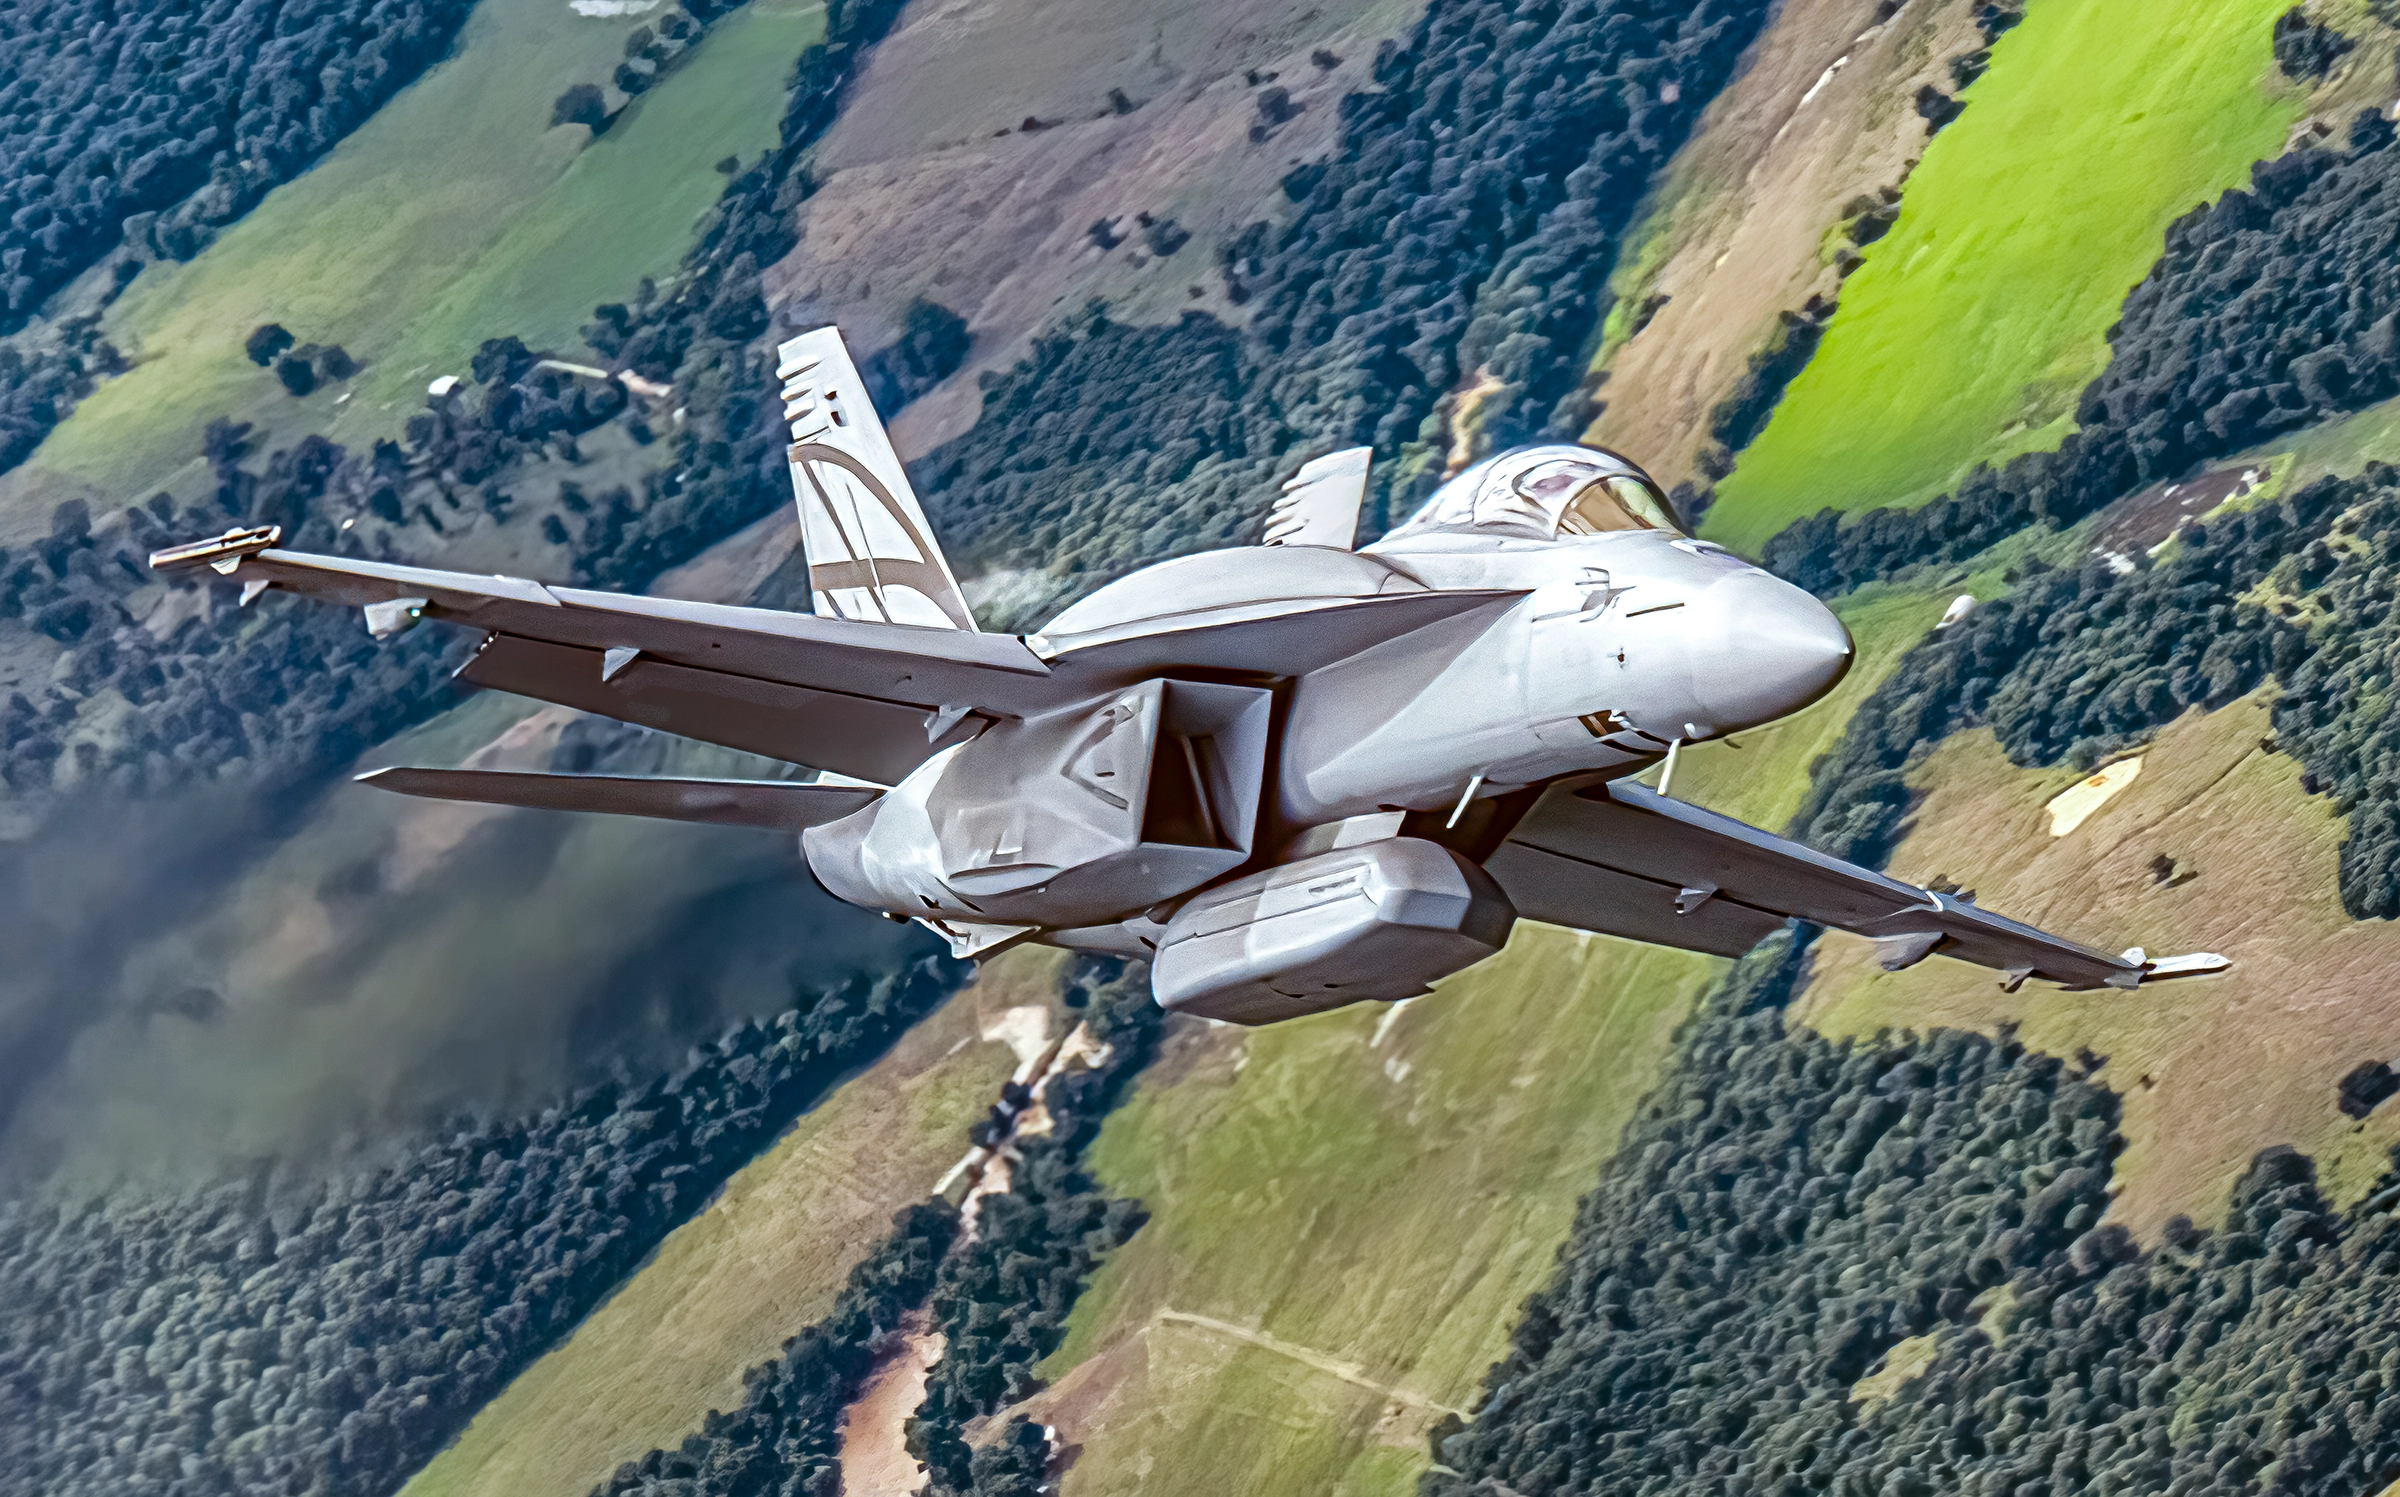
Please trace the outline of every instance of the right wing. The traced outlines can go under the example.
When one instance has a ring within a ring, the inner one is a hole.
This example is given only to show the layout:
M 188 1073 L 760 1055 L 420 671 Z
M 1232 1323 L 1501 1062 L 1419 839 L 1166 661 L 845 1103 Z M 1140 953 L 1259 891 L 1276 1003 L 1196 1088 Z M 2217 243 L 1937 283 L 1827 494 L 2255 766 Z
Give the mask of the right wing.
M 1937 952 L 2000 971 L 2011 987 L 2034 975 L 2072 989 L 2136 986 L 2142 980 L 2223 970 L 2226 959 L 2206 953 L 2152 961 L 2137 948 L 2116 957 L 1979 908 L 1971 900 L 1920 888 L 1624 780 L 1597 785 L 1555 785 L 1545 792 L 1485 866 L 1525 917 L 1694 950 L 1737 956 L 1789 917 L 1868 936 L 1882 944 L 1886 970 L 1898 970 Z
M 971 736 L 989 721 L 1060 705 L 1069 695 L 1045 663 L 1018 638 L 556 587 L 518 578 L 474 575 L 272 549 L 278 533 L 268 527 L 159 552 L 151 563 L 162 571 L 205 566 L 244 585 L 245 599 L 273 587 L 364 608 L 371 632 L 389 636 L 428 618 L 480 629 L 489 637 L 459 675 L 470 682 L 882 784 L 892 784 L 940 749 Z
M 356 777 L 358 783 L 413 796 L 538 809 L 623 814 L 701 823 L 793 831 L 840 819 L 874 801 L 883 792 L 872 787 L 768 781 L 742 781 L 397 767 L 374 770 Z
M 822 617 L 975 631 L 971 613 L 837 328 L 825 327 L 781 344 L 779 370 L 792 443 L 787 454 L 799 513 L 814 609 Z

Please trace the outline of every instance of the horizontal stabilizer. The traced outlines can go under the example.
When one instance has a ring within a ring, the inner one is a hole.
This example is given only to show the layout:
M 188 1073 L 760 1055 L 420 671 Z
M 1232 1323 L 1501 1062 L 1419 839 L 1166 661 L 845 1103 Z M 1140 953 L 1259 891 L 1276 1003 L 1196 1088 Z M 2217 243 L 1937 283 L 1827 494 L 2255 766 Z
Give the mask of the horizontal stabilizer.
M 359 783 L 408 795 L 538 809 L 621 814 L 710 824 L 758 827 L 792 832 L 842 818 L 870 803 L 884 792 L 877 788 L 770 781 L 744 781 L 393 767 L 358 776 Z

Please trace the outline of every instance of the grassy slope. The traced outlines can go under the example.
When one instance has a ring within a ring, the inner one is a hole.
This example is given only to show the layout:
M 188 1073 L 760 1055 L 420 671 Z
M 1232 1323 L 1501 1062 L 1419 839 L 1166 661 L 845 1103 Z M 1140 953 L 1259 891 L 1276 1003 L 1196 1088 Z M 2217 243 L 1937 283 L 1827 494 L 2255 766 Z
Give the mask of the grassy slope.
M 402 93 L 305 176 L 275 192 L 192 263 L 149 267 L 108 316 L 109 334 L 143 362 L 85 402 L 0 493 L 0 531 L 46 525 L 49 507 L 71 490 L 127 498 L 195 475 L 199 430 L 217 414 L 254 421 L 284 441 L 313 429 L 352 442 L 394 433 L 434 374 L 461 372 L 480 340 L 514 331 L 535 342 L 570 343 L 596 303 L 630 298 L 641 276 L 671 272 L 724 183 L 711 164 L 729 154 L 753 154 L 773 141 L 793 59 L 823 31 L 817 0 L 758 0 L 717 26 L 693 57 L 593 142 L 581 127 L 546 128 L 553 99 L 572 83 L 605 80 L 637 19 L 587 19 L 559 0 L 484 0 L 468 24 L 459 52 Z M 304 340 L 340 344 L 368 364 L 344 406 L 330 388 L 298 402 L 240 352 L 250 329 L 279 321 Z
M 1390 1011 L 1375 1005 L 1246 1035 L 1216 1030 L 1109 1121 L 1094 1157 L 1111 1189 L 1144 1200 L 1154 1218 L 1104 1269 L 1077 1309 L 1069 1340 L 1045 1369 L 1057 1384 L 1039 1410 L 1083 1450 L 1066 1483 L 1068 1492 L 1405 1492 L 1427 1460 L 1422 1433 L 1441 1408 L 1470 1402 L 1523 1297 L 1545 1280 L 1574 1209 L 1654 1075 L 1685 1012 L 1722 965 L 1715 959 L 1527 925 L 1501 957 L 1451 980 L 1377 1032 Z M 1933 595 L 1888 593 L 1849 612 L 1863 660 L 1833 698 L 1776 728 L 1688 756 L 1678 791 L 1735 814 L 1776 826 L 1796 810 L 1810 759 L 1830 746 L 1851 711 L 1942 608 Z
M 2015 1022 L 2024 1041 L 2063 1057 L 2087 1048 L 2109 1060 L 2101 1075 L 2124 1096 L 2127 1150 L 2120 1162 L 2116 1216 L 2146 1234 L 2180 1211 L 2204 1222 L 2221 1218 L 2231 1182 L 2259 1149 L 2290 1142 L 2315 1155 L 2340 1198 L 2353 1200 L 2384 1167 L 2400 1134 L 2400 1115 L 2387 1108 L 2360 1125 L 2338 1114 L 2334 1084 L 2359 1061 L 2400 1053 L 2400 1013 L 2389 1001 L 2389 975 L 2400 960 L 2400 929 L 2346 917 L 2335 884 L 2342 823 L 2322 798 L 2302 793 L 2296 763 L 2259 749 L 2270 728 L 2264 692 L 2210 715 L 2191 714 L 2158 736 L 2136 781 L 2065 838 L 2050 838 L 2042 805 L 2076 778 L 2074 770 L 2016 770 L 1986 731 L 1960 735 L 1911 774 L 1927 795 L 1891 865 L 1905 877 L 1948 876 L 1973 886 L 1988 905 L 2109 948 L 2137 942 L 2154 951 L 2218 950 L 2236 961 L 2229 974 L 2129 993 L 2001 992 L 1986 973 L 1936 959 L 1897 975 L 1877 971 L 1866 943 L 1830 936 L 1800 1011 L 1816 1027 L 1841 1034 L 1947 1025 L 1985 1029 Z M 2192 877 L 2165 887 L 2149 867 L 2163 853 Z
M 1990 71 L 1967 92 L 1968 110 L 1931 142 L 1907 187 L 1900 221 L 1850 280 L 1826 342 L 1719 492 L 1708 533 L 1729 545 L 1753 548 L 1791 519 L 1827 506 L 1850 509 L 1930 498 L 1980 462 L 2056 443 L 2070 428 L 2075 397 L 2107 363 L 2105 336 L 2127 291 L 2157 258 L 2167 222 L 2245 178 L 2250 162 L 2276 152 L 2301 106 L 2296 92 L 2266 85 L 2276 0 L 2038 0 L 1995 48 Z
M 2266 460 L 2277 462 L 2279 483 L 2284 490 L 2326 475 L 2356 476 L 2369 461 L 2400 462 L 2400 400 L 2388 400 L 2226 460 L 2221 466 L 2233 466 L 2247 461 Z M 2293 462 L 2287 467 L 2279 461 L 2288 454 Z
M 1925 145 L 1924 128 L 1910 101 L 1923 82 L 1948 79 L 1940 61 L 1980 44 L 1967 2 L 1919 0 L 1868 31 L 1874 8 L 1845 0 L 1795 0 L 1779 7 L 1768 36 L 1703 116 L 1701 127 L 1656 185 L 1642 225 L 1628 237 L 1610 286 L 1616 297 L 1592 367 L 1609 371 L 1601 410 L 1586 439 L 1635 455 L 1668 486 L 1694 477 L 1712 411 L 1744 374 L 1747 357 L 1773 333 L 1779 313 L 1840 289 L 1828 244 L 1855 195 L 1900 181 Z M 1637 337 L 1630 330 L 1653 292 L 1668 298 Z M 1827 66 L 1838 57 L 1848 61 L 1828 77 Z
M 782 1341 L 825 1313 L 853 1263 L 879 1240 L 890 1213 L 925 1194 L 965 1147 L 965 1129 L 988 1108 L 1017 1062 L 1007 1045 L 978 1039 L 981 1023 L 1012 1005 L 1054 1003 L 1057 953 L 1031 951 L 997 961 L 978 982 L 910 1032 L 895 1050 L 810 1113 L 776 1146 L 730 1181 L 718 1202 L 667 1239 L 655 1255 L 570 1337 L 482 1410 L 468 1430 L 402 1489 L 406 1497 L 580 1497 L 623 1461 L 680 1441 L 711 1410 L 739 1405 L 743 1370 L 778 1354 Z

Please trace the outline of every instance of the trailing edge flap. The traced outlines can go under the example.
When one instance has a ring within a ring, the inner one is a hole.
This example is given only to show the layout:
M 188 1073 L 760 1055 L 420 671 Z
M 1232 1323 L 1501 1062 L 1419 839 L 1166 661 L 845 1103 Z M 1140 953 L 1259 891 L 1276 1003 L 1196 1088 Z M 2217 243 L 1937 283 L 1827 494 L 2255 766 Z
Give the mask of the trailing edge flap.
M 733 781 L 393 767 L 357 776 L 358 783 L 413 796 L 540 809 L 621 814 L 720 825 L 758 827 L 792 832 L 842 818 L 872 802 L 883 792 L 877 788 L 768 781 Z
M 1963 899 L 1927 890 L 1827 855 L 1724 816 L 1622 780 L 1587 786 L 1556 785 L 1543 795 L 1486 865 L 1522 914 L 1558 924 L 1735 955 L 1789 916 L 1885 941 L 1914 937 L 1906 943 L 2007 973 L 2030 973 L 2070 988 L 2132 987 L 2147 970 L 2139 956 L 2115 957 L 1984 910 Z M 1672 913 L 1685 891 L 1691 914 Z
M 791 439 L 788 455 L 816 614 L 824 617 L 974 631 L 975 623 L 837 328 L 826 327 L 780 344 L 778 371 Z
M 973 711 L 946 717 L 944 712 L 642 658 L 609 675 L 602 652 L 505 635 L 489 637 L 458 674 L 473 684 L 553 703 L 670 733 L 883 784 L 894 784 L 937 751 L 973 736 L 991 720 Z
M 1347 550 L 1353 548 L 1360 513 L 1366 493 L 1373 449 L 1359 446 L 1306 462 L 1284 486 L 1270 513 L 1261 540 L 1262 546 L 1309 545 Z

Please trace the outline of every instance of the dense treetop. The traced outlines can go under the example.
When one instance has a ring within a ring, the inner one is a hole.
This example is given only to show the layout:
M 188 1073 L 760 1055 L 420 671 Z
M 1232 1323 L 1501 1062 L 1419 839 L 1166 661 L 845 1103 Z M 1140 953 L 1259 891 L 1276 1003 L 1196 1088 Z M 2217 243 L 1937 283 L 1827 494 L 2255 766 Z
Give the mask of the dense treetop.
M 1775 936 L 1688 1028 L 1674 1073 L 1634 1124 L 1578 1218 L 1554 1282 L 1530 1302 L 1470 1424 L 1439 1427 L 1426 1497 L 1712 1494 L 2007 1497 L 2028 1492 L 2141 1494 L 2284 1493 L 2355 1497 L 2400 1476 L 2400 1341 L 2387 1312 L 2400 1278 L 2400 1227 L 2387 1190 L 2346 1216 L 2328 1208 L 2307 1159 L 2284 1148 L 2261 1155 L 2235 1189 L 2226 1223 L 2207 1233 L 2179 1217 L 2148 1247 L 2101 1219 L 2120 1135 L 2117 1097 L 2099 1079 L 2013 1043 L 1953 1032 L 1830 1043 L 1774 1009 L 1799 971 L 1797 944 Z
M 134 5 L 107 0 L 0 0 L 0 219 L 0 332 L 20 324 L 47 296 L 128 239 L 150 254 L 187 259 L 274 186 L 293 177 L 448 49 L 473 0 L 168 0 Z
M 330 1178 L 261 1176 L 164 1196 L 129 1190 L 87 1204 L 28 1195 L 0 1199 L 0 1492 L 13 1497 L 194 1497 L 217 1493 L 376 1497 L 393 1490 L 533 1358 L 579 1320 L 720 1183 L 830 1087 L 956 988 L 964 967 L 936 958 L 883 980 L 816 994 L 773 1022 L 740 1026 L 666 1078 L 593 1087 L 534 1117 L 464 1124 L 372 1170 Z

